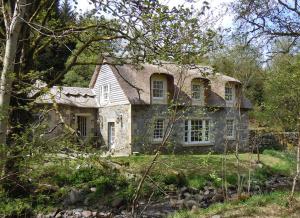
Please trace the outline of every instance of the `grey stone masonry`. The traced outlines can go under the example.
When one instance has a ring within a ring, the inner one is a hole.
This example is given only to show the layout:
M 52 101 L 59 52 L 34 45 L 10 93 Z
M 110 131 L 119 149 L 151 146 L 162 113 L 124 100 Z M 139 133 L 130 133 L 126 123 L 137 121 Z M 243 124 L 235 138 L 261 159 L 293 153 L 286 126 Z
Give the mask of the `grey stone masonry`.
M 240 114 L 235 108 L 208 108 L 196 106 L 191 106 L 189 107 L 181 107 L 178 111 L 176 117 L 178 118 L 174 124 L 174 126 L 168 141 L 162 150 L 168 153 L 172 153 L 207 152 L 211 151 L 218 152 L 223 152 L 226 145 L 230 151 L 238 144 L 241 151 L 246 150 L 249 138 L 248 125 L 248 116 L 246 111 L 240 111 Z M 160 145 L 161 141 L 155 141 L 153 138 L 153 133 L 156 119 L 164 119 L 164 126 L 165 132 L 169 122 L 168 117 L 170 120 L 172 116 L 171 114 L 173 109 L 169 109 L 167 105 L 158 105 L 136 106 L 132 106 L 132 152 L 151 153 L 155 152 L 156 148 Z M 188 120 L 208 120 L 209 124 L 209 138 L 206 142 L 196 143 L 185 143 L 185 122 Z M 230 139 L 226 138 L 226 119 L 230 119 L 234 120 L 234 137 Z
M 122 154 L 126 155 L 131 154 L 131 104 L 125 105 L 120 105 L 104 107 L 99 108 L 99 121 L 100 129 L 103 145 L 107 147 L 107 151 L 108 150 L 115 154 Z M 109 145 L 109 132 L 108 134 L 109 123 L 114 123 L 114 141 L 113 145 Z

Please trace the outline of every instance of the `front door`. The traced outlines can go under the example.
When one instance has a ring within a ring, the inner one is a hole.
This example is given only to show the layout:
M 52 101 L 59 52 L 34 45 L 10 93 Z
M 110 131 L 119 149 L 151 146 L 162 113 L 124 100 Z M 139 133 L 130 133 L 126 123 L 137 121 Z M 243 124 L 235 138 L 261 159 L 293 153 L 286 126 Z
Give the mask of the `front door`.
M 109 149 L 113 149 L 115 146 L 115 123 L 113 122 L 108 122 L 108 141 Z

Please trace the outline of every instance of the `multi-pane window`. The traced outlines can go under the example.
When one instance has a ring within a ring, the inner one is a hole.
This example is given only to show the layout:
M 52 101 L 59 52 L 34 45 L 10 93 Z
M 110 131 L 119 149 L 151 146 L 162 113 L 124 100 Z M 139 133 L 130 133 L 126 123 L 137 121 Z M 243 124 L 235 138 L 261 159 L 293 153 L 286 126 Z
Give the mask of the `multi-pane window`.
M 227 86 L 225 88 L 225 100 L 228 101 L 232 101 L 233 99 L 233 87 Z
M 87 135 L 87 117 L 85 116 L 77 116 L 77 131 L 79 135 L 79 136 L 83 137 L 86 137 Z
M 199 84 L 192 84 L 192 98 L 196 100 L 201 100 L 201 93 L 202 95 L 201 90 L 201 85 Z
M 162 80 L 154 80 L 152 84 L 152 93 L 154 98 L 163 98 L 164 96 L 164 84 Z
M 232 119 L 227 119 L 226 122 L 226 137 L 229 138 L 234 138 L 234 120 Z
M 164 120 L 162 119 L 157 119 L 154 124 L 153 139 L 156 140 L 161 140 L 163 139 L 164 129 Z
M 109 99 L 109 90 L 110 92 L 109 87 L 109 85 L 107 84 L 105 85 L 100 86 L 100 102 L 107 102 Z
M 208 120 L 186 120 L 185 123 L 185 130 L 184 139 L 185 143 L 201 143 L 210 142 L 210 121 Z
M 108 122 L 108 141 L 110 146 L 114 145 L 115 139 L 115 123 L 113 122 Z

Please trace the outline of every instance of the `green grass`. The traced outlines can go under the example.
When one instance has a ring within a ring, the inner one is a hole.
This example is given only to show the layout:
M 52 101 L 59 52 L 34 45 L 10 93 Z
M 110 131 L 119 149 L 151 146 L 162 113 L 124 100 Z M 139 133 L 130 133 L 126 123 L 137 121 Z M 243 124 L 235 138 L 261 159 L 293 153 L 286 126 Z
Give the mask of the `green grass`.
M 152 171 L 151 175 L 158 181 L 165 182 L 166 178 L 175 177 L 178 175 L 184 175 L 186 180 L 185 185 L 196 188 L 202 188 L 208 181 L 212 183 L 216 186 L 221 186 L 222 164 L 222 155 L 216 154 L 204 154 L 202 155 L 161 155 L 157 161 Z M 245 182 L 248 178 L 249 168 L 253 177 L 261 182 L 265 181 L 270 175 L 279 174 L 290 176 L 294 171 L 295 164 L 294 163 L 294 155 L 290 152 L 267 150 L 262 154 L 260 154 L 260 159 L 262 163 L 262 168 L 255 168 L 250 160 L 257 160 L 257 155 L 248 153 L 240 154 L 240 172 Z M 132 172 L 142 174 L 149 165 L 154 156 L 148 155 L 142 155 L 140 156 L 124 157 L 112 158 L 113 161 L 129 166 L 128 169 Z M 227 157 L 227 162 L 226 166 L 227 170 L 227 182 L 230 184 L 236 184 L 237 177 L 236 176 L 237 169 L 236 158 L 234 154 L 229 154 Z M 176 179 L 173 179 L 178 186 Z
M 48 211 L 61 206 L 62 201 L 72 188 L 83 189 L 88 190 L 92 187 L 97 187 L 97 192 L 91 194 L 92 203 L 96 203 L 100 201 L 108 203 L 117 196 L 121 196 L 128 204 L 132 199 L 133 194 L 136 189 L 138 180 L 125 178 L 118 170 L 113 170 L 105 164 L 104 159 L 98 155 L 93 155 L 87 158 L 69 159 L 65 157 L 45 155 L 44 159 L 39 162 L 32 161 L 27 163 L 28 175 L 24 170 L 24 181 L 30 179 L 33 189 L 29 196 L 19 197 L 10 197 L 0 189 L 0 216 L 5 215 L 20 215 L 38 211 Z M 201 155 L 160 155 L 154 167 L 141 192 L 141 196 L 147 198 L 154 192 L 154 197 L 161 197 L 163 191 L 176 191 L 177 187 L 187 186 L 199 189 L 209 183 L 217 187 L 221 186 L 222 155 L 212 154 L 205 154 Z M 244 154 L 240 154 L 240 171 L 245 182 L 250 168 L 254 179 L 261 183 L 271 175 L 276 174 L 283 174 L 289 176 L 293 171 L 295 166 L 294 161 L 295 156 L 290 152 L 266 150 L 260 157 L 263 164 L 263 168 L 256 168 L 250 164 L 250 159 L 255 160 L 256 155 Z M 143 155 L 139 156 L 107 158 L 109 160 L 121 164 L 121 171 L 140 175 L 143 174 L 153 158 L 151 155 Z M 227 180 L 229 184 L 235 185 L 237 178 L 236 174 L 237 168 L 235 155 L 231 154 L 227 156 Z M 227 204 L 215 205 L 215 207 L 226 207 Z M 52 186 L 54 190 L 49 190 L 48 185 Z
M 246 216 L 257 217 L 299 217 L 299 210 L 300 202 L 299 204 L 300 196 L 299 192 L 296 195 L 296 204 L 291 208 L 288 207 L 288 202 L 289 192 L 272 192 L 272 193 L 260 195 L 253 196 L 248 199 L 241 201 L 231 201 L 224 203 L 220 203 L 214 204 L 209 207 L 205 209 L 198 209 L 197 211 L 193 212 L 185 210 L 179 211 L 169 216 L 168 218 L 187 218 L 210 217 L 217 214 L 223 217 L 242 217 Z

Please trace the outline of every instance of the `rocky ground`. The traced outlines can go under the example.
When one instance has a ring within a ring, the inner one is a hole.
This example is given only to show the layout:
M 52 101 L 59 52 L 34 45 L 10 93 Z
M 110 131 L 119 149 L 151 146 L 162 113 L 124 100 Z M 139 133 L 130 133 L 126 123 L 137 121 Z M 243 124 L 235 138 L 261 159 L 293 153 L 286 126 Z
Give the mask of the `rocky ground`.
M 211 204 L 224 201 L 224 195 L 222 189 L 213 187 L 212 184 L 208 183 L 202 189 L 198 189 L 185 187 L 180 188 L 169 193 L 164 198 L 154 202 L 146 200 L 139 202 L 137 213 L 139 214 L 138 217 L 149 218 L 157 218 L 164 217 L 169 214 L 181 209 L 188 209 L 193 212 L 200 208 L 205 208 L 211 205 Z M 88 217 L 111 218 L 111 217 L 118 218 L 124 218 L 131 217 L 129 212 L 127 211 L 122 199 L 114 199 L 111 207 L 104 206 L 100 204 L 96 209 L 90 209 L 88 205 L 89 199 L 85 197 L 86 192 L 79 190 L 72 190 L 63 203 L 65 209 L 60 209 L 50 214 L 44 215 L 39 213 L 36 217 L 43 218 L 48 218 L 53 217 L 57 218 L 68 217 Z M 241 198 L 247 198 L 253 195 L 270 192 L 276 190 L 280 190 L 291 186 L 291 179 L 281 175 L 277 175 L 268 179 L 263 185 L 252 184 L 250 192 L 248 194 L 248 187 L 243 187 L 243 192 Z M 228 187 L 227 197 L 230 199 L 238 199 L 237 192 L 237 187 L 233 186 Z M 95 189 L 91 188 L 91 192 L 95 191 Z M 77 205 L 75 208 L 70 205 Z M 82 204 L 82 206 L 78 206 L 78 205 Z

